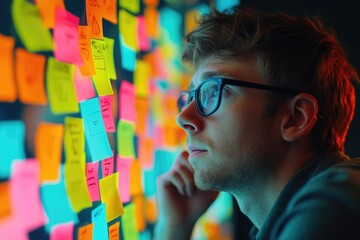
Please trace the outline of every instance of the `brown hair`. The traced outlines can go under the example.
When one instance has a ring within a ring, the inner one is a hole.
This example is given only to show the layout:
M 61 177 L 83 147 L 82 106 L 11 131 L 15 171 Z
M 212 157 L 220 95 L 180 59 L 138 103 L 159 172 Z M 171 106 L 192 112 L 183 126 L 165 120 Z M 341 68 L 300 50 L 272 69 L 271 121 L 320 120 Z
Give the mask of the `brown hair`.
M 325 27 L 319 18 L 295 17 L 282 13 L 273 14 L 265 13 L 244 7 L 237 6 L 224 12 L 220 12 L 215 9 L 201 17 L 196 28 L 185 37 L 182 59 L 185 62 L 189 62 L 196 67 L 205 58 L 213 56 L 229 60 L 248 54 L 256 54 L 258 58 L 258 68 L 269 84 L 298 90 L 310 93 L 318 100 L 320 118 L 313 131 L 313 143 L 322 150 L 344 150 L 344 142 L 349 126 L 354 114 L 355 104 L 355 93 L 352 81 L 360 82 L 356 71 L 351 65 L 344 51 L 332 30 Z M 279 101 L 274 94 L 270 94 L 269 102 L 274 106 Z

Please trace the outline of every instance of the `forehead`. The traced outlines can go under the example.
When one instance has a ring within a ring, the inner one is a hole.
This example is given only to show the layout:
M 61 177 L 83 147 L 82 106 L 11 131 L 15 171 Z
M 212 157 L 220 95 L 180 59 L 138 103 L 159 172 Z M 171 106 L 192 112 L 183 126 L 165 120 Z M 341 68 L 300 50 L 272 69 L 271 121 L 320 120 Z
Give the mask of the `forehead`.
M 250 82 L 261 83 L 265 83 L 264 78 L 260 72 L 257 67 L 257 57 L 252 55 L 253 56 L 242 57 L 232 60 L 226 60 L 219 58 L 214 57 L 210 57 L 205 59 L 199 64 L 192 77 L 190 84 L 190 89 L 194 89 L 203 81 L 208 78 L 213 77 L 225 77 L 233 79 L 237 79 Z

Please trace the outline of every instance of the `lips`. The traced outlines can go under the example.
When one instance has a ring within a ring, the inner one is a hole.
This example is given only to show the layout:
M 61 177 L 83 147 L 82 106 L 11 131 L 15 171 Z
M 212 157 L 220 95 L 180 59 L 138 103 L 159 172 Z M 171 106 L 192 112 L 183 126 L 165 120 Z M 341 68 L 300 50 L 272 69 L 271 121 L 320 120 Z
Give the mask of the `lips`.
M 192 158 L 197 157 L 207 152 L 208 151 L 204 148 L 196 146 L 192 144 L 188 144 L 190 145 L 186 145 L 188 146 L 186 147 L 189 154 L 189 161 Z

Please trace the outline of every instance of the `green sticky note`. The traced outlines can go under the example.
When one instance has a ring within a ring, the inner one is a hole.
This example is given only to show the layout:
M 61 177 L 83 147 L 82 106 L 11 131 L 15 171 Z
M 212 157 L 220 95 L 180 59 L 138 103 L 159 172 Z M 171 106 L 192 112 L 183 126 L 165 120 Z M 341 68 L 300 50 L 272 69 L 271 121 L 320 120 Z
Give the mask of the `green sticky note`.
M 135 210 L 135 206 L 132 202 L 124 207 L 124 212 L 126 212 L 122 215 L 121 224 L 123 228 L 123 231 L 124 239 L 139 239 L 139 233 L 136 226 Z
M 106 37 L 104 37 L 104 42 L 106 46 L 106 59 L 105 57 L 107 69 L 109 78 L 113 80 L 116 80 L 117 78 L 115 66 L 114 57 L 114 39 Z
M 117 133 L 118 147 L 119 155 L 122 157 L 135 157 L 134 141 L 135 127 L 134 123 L 125 121 L 121 119 L 118 123 L 118 129 Z
M 26 48 L 28 50 L 32 52 L 45 51 L 52 51 L 54 48 L 53 40 L 50 32 L 45 26 L 42 21 L 40 13 L 36 5 L 25 0 L 13 0 L 12 9 L 12 13 L 14 25 L 19 36 Z

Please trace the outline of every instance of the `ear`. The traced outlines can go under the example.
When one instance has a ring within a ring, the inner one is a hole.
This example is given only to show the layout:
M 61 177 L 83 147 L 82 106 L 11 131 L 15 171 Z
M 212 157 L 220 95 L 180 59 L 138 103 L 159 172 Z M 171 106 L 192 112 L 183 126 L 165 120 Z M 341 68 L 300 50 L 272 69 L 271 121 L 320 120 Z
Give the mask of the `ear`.
M 304 93 L 300 93 L 290 100 L 288 104 L 288 114 L 284 116 L 282 120 L 281 129 L 282 138 L 288 142 L 293 142 L 310 134 L 311 131 L 317 121 L 318 107 L 318 103 L 315 97 L 310 94 Z

